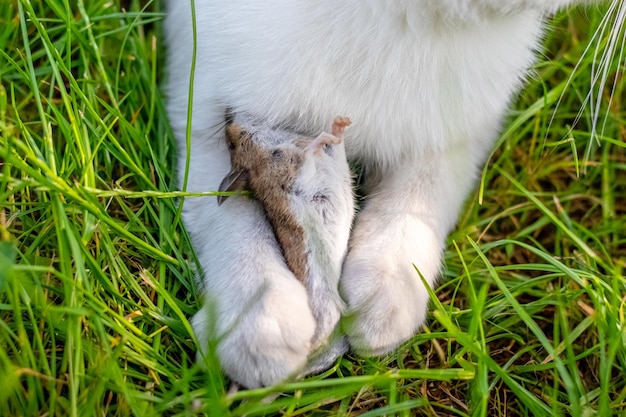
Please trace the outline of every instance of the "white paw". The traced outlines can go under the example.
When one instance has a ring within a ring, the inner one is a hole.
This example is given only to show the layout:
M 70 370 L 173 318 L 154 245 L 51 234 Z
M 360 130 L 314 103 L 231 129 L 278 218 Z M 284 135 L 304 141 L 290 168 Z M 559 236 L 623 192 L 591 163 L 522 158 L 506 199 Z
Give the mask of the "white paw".
M 428 293 L 413 265 L 414 263 L 431 285 L 438 273 L 440 254 L 439 244 L 426 227 L 416 223 L 399 221 L 394 224 L 383 225 L 378 221 L 369 222 L 367 218 L 360 217 L 355 229 L 341 280 L 341 292 L 348 305 L 348 313 L 343 323 L 351 346 L 357 353 L 366 356 L 386 354 L 414 335 L 425 320 L 428 304 Z
M 301 372 L 306 363 L 315 329 L 315 322 L 308 306 L 305 288 L 293 277 L 278 284 L 274 283 L 264 289 L 246 305 L 232 306 L 240 312 L 230 327 L 222 331 L 222 336 L 218 337 L 217 354 L 222 367 L 228 376 L 245 387 L 250 388 L 273 385 L 292 377 Z M 211 323 L 216 319 L 211 316 L 210 302 L 194 316 L 192 323 L 202 348 L 209 345 Z M 223 316 L 216 320 L 224 320 Z

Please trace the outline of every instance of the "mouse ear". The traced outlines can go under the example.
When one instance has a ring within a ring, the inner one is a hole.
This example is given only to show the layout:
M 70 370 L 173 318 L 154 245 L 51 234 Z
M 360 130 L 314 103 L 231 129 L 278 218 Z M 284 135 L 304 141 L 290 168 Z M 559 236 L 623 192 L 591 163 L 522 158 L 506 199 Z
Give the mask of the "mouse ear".
M 246 171 L 242 169 L 232 169 L 222 181 L 219 187 L 218 192 L 226 192 L 243 191 L 247 188 L 248 178 Z M 229 197 L 221 195 L 217 197 L 218 205 L 220 205 Z

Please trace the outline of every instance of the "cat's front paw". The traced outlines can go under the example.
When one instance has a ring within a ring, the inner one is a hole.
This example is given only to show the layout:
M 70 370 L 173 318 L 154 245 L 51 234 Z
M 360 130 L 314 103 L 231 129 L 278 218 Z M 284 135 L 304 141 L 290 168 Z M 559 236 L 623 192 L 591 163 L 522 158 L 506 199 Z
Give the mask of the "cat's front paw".
M 425 320 L 428 303 L 428 293 L 422 282 L 414 264 L 418 267 L 428 282 L 433 283 L 438 273 L 440 254 L 439 244 L 426 229 L 412 222 L 399 222 L 394 225 L 381 225 L 379 221 L 370 223 L 362 218 L 357 223 L 352 239 L 341 280 L 341 292 L 348 306 L 348 311 L 343 323 L 351 347 L 359 354 L 365 356 L 382 355 L 390 352 L 417 332 Z
M 226 374 L 235 381 L 248 388 L 274 385 L 298 374 L 306 364 L 315 328 L 315 322 L 307 302 L 307 296 L 304 287 L 293 276 L 291 279 L 265 288 L 246 305 L 242 304 L 232 307 L 239 313 L 236 317 L 228 312 L 216 320 L 231 322 L 230 326 L 221 331 L 221 336 L 217 337 L 217 355 Z M 211 324 L 216 319 L 208 304 L 195 315 L 192 323 L 202 347 L 208 346 L 209 340 L 213 338 L 210 334 Z

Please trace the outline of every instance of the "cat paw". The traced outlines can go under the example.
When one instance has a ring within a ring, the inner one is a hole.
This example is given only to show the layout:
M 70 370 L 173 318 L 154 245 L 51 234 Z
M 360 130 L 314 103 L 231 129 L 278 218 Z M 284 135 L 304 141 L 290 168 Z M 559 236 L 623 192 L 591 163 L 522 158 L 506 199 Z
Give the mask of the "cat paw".
M 390 352 L 416 333 L 425 320 L 429 301 L 428 293 L 414 265 L 418 267 L 428 282 L 432 285 L 438 273 L 440 253 L 439 245 L 435 242 L 424 239 L 416 242 L 401 233 L 397 236 L 394 232 L 376 233 L 375 228 L 361 227 L 357 224 L 340 282 L 342 294 L 348 306 L 348 311 L 343 323 L 350 345 L 355 352 L 363 356 L 379 356 Z
M 349 311 L 345 319 L 345 328 L 351 347 L 361 356 L 376 356 L 388 353 L 415 334 L 425 319 L 428 301 L 427 291 L 419 281 L 418 273 L 409 265 L 397 265 L 398 260 L 379 261 L 349 256 L 344 275 L 343 292 L 349 306 Z
M 225 314 L 232 325 L 221 331 L 222 336 L 217 338 L 216 352 L 223 370 L 234 381 L 248 388 L 275 385 L 297 375 L 305 367 L 315 329 L 315 322 L 308 306 L 306 290 L 292 276 L 291 280 L 284 281 L 278 285 L 267 287 L 246 306 L 238 305 L 239 315 L 232 320 L 232 314 Z M 202 347 L 209 345 L 211 325 L 215 320 L 209 307 L 207 305 L 194 316 L 192 324 Z

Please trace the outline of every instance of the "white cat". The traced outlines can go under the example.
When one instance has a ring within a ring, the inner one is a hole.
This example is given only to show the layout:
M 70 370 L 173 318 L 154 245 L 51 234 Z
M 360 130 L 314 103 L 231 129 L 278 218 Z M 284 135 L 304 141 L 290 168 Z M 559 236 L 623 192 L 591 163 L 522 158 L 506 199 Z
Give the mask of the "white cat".
M 188 191 L 215 191 L 231 166 L 222 128 L 226 107 L 311 136 L 324 130 L 337 113 L 349 116 L 354 124 L 345 137 L 347 157 L 364 165 L 366 200 L 355 222 L 339 287 L 350 312 L 344 328 L 351 348 L 363 356 L 388 353 L 418 330 L 426 315 L 428 296 L 415 267 L 432 286 L 438 277 L 446 236 L 454 225 L 463 201 L 474 185 L 477 173 L 494 143 L 510 101 L 522 85 L 540 42 L 545 17 L 573 0 L 266 0 L 196 0 L 197 42 L 190 149 L 186 148 L 187 114 L 194 43 L 189 1 L 169 0 L 165 30 L 168 47 L 168 112 L 179 146 L 179 176 Z M 273 384 L 302 371 L 306 363 L 315 326 L 305 290 L 288 269 L 259 207 L 243 199 L 230 199 L 228 210 L 219 210 L 215 198 L 189 198 L 184 201 L 184 219 L 202 266 L 206 306 L 193 318 L 194 327 L 204 350 L 210 338 L 219 338 L 216 352 L 228 376 L 248 387 Z M 188 183 L 184 184 L 187 153 L 189 157 Z

